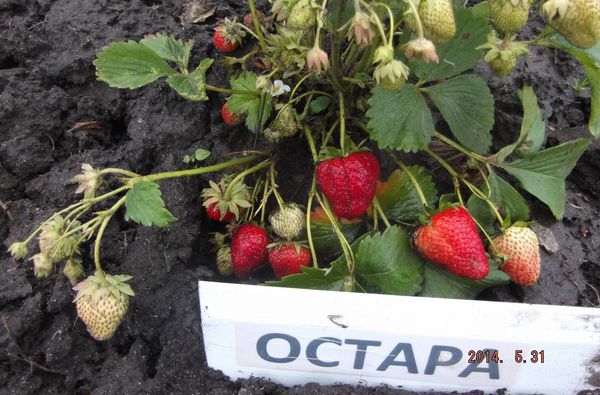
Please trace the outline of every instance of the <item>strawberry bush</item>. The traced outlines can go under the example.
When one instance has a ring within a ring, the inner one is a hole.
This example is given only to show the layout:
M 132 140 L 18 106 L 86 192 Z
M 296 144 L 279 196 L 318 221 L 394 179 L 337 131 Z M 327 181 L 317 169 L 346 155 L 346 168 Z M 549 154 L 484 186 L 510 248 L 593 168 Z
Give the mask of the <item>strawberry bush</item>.
M 548 26 L 531 40 L 519 41 L 515 36 L 527 23 L 531 5 L 527 0 L 488 0 L 471 7 L 445 0 L 390 0 L 383 2 L 331 0 L 274 0 L 270 12 L 263 14 L 248 0 L 249 12 L 240 23 L 236 18 L 221 20 L 214 30 L 213 43 L 223 57 L 190 63 L 193 45 L 161 32 L 135 41 L 115 42 L 100 51 L 94 63 L 97 77 L 114 88 L 133 89 L 162 80 L 186 100 L 215 103 L 227 128 L 244 127 L 262 143 L 213 166 L 201 166 L 210 153 L 202 148 L 183 158 L 182 169 L 145 175 L 118 168 L 97 169 L 86 163 L 72 181 L 83 198 L 46 219 L 27 239 L 9 246 L 15 259 L 29 257 L 30 244 L 37 239 L 38 250 L 31 258 L 36 276 L 47 277 L 58 263 L 65 262 L 63 271 L 76 289 L 75 308 L 95 339 L 110 339 L 125 315 L 134 290 L 128 285 L 130 275 L 105 273 L 101 263 L 102 239 L 112 218 L 122 211 L 126 219 L 146 226 L 167 227 L 176 221 L 162 197 L 160 180 L 217 173 L 201 194 L 207 218 L 220 223 L 222 232 L 212 235 L 218 272 L 244 279 L 267 262 L 273 269 L 273 279 L 265 283 L 270 286 L 471 299 L 485 288 L 510 282 L 525 286 L 536 283 L 542 269 L 537 238 L 532 229 L 528 199 L 539 199 L 558 220 L 564 215 L 566 178 L 593 139 L 600 136 L 600 1 L 548 0 L 540 8 Z M 511 75 L 519 59 L 525 59 L 531 46 L 560 50 L 572 55 L 582 66 L 592 95 L 587 137 L 544 148 L 546 129 L 533 88 L 526 85 L 517 93 L 522 103 L 523 122 L 519 131 L 502 131 L 506 136 L 519 135 L 513 143 L 495 150 L 493 143 L 494 99 L 484 79 L 472 71 L 483 59 L 497 76 Z M 278 188 L 278 178 L 286 176 L 276 146 L 296 140 L 308 145 L 314 166 L 305 201 L 294 201 Z M 92 242 L 95 272 L 86 277 L 80 246 Z M 229 86 L 208 85 L 206 77 L 213 67 L 227 70 Z M 445 172 L 447 181 L 434 183 L 433 172 Z

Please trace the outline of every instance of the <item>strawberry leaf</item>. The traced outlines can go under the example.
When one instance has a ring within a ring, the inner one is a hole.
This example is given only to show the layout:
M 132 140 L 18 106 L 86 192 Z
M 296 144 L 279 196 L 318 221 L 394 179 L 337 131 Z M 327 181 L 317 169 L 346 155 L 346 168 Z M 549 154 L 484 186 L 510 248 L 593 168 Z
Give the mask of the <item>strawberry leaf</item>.
M 398 221 L 410 221 L 417 220 L 419 216 L 425 213 L 425 209 L 414 186 L 406 172 L 398 169 L 391 174 L 386 182 L 379 183 L 377 187 L 377 197 L 382 208 L 388 219 Z M 408 170 L 420 187 L 429 205 L 433 207 L 437 198 L 437 190 L 428 171 L 424 168 L 420 166 L 409 166 Z
M 545 126 L 535 93 L 531 87 L 526 86 L 520 91 L 519 96 L 522 102 L 524 114 L 519 137 L 516 142 L 501 149 L 498 153 L 494 155 L 497 160 L 501 162 L 516 150 L 517 155 L 521 156 L 525 156 L 529 153 L 537 152 L 543 143 L 545 132 Z
M 125 218 L 141 224 L 147 226 L 167 227 L 177 220 L 165 207 L 164 201 L 161 197 L 161 192 L 157 183 L 150 181 L 141 181 L 133 185 L 126 195 L 125 205 L 126 209 Z
M 368 283 L 387 294 L 402 295 L 413 295 L 421 291 L 423 279 L 423 263 L 419 256 L 410 248 L 408 236 L 406 232 L 398 226 L 392 226 L 384 231 L 362 239 L 358 245 L 358 251 L 355 257 L 356 263 L 355 269 L 358 276 Z
M 508 164 L 499 164 L 500 167 L 519 180 L 523 188 L 548 206 L 557 219 L 561 219 L 564 213 L 565 197 L 565 180 L 567 176 L 575 166 L 577 161 L 591 143 L 588 139 L 581 138 L 554 147 L 531 154 L 525 158 L 516 160 Z
M 483 290 L 490 287 L 506 284 L 511 280 L 508 275 L 500 270 L 494 264 L 490 265 L 490 271 L 487 277 L 482 280 L 473 280 L 457 276 L 439 267 L 429 263 L 424 264 L 424 282 L 423 289 L 419 296 L 442 298 L 467 299 L 472 299 Z
M 423 97 L 414 85 L 408 83 L 399 91 L 390 91 L 379 87 L 373 88 L 371 97 L 368 102 L 369 108 L 366 115 L 369 119 L 368 124 L 371 138 L 377 142 L 380 148 L 391 148 L 408 152 L 416 152 L 427 147 L 434 133 L 434 127 L 432 115 Z
M 594 47 L 587 50 L 583 50 L 576 47 L 567 42 L 563 37 L 559 36 L 552 39 L 550 46 L 560 49 L 570 54 L 582 65 L 584 69 L 591 88 L 591 110 L 589 122 L 589 129 L 592 135 L 596 138 L 600 138 L 600 43 Z
M 178 93 L 187 100 L 194 101 L 204 101 L 208 99 L 205 89 L 205 73 L 214 61 L 211 59 L 203 59 L 198 66 L 193 72 L 186 74 L 173 74 L 167 78 L 167 83 Z
M 162 77 L 177 73 L 168 65 L 169 64 L 151 49 L 135 41 L 129 41 L 127 42 L 119 42 L 113 43 L 103 49 L 98 55 L 94 62 L 98 79 L 106 82 L 112 87 L 133 89 L 146 85 Z
M 298 288 L 322 290 L 342 291 L 345 280 L 349 275 L 345 263 L 338 261 L 334 261 L 330 268 L 322 269 L 311 267 L 302 267 L 302 273 L 287 276 L 278 281 L 266 281 L 264 285 L 281 287 Z
M 484 2 L 474 7 L 466 8 L 461 7 L 455 10 L 457 30 L 456 35 L 449 41 L 443 44 L 436 45 L 436 51 L 440 60 L 440 63 L 426 63 L 422 61 L 409 61 L 409 68 L 419 77 L 422 82 L 433 81 L 454 76 L 472 68 L 481 60 L 483 51 L 476 48 L 487 42 L 487 36 L 490 30 L 486 13 L 489 13 L 489 7 Z
M 246 126 L 252 132 L 257 133 L 264 127 L 271 113 L 271 95 L 267 94 L 259 95 L 256 86 L 257 75 L 250 72 L 245 72 L 230 80 L 230 85 L 233 90 L 249 92 L 247 93 L 233 93 L 227 100 L 229 110 L 233 113 L 242 114 L 246 114 Z
M 442 83 L 423 89 L 429 96 L 444 118 L 456 138 L 466 147 L 478 153 L 483 154 L 487 153 L 492 142 L 491 130 L 494 123 L 494 101 L 490 91 L 485 82 L 481 77 L 473 75 L 461 75 L 448 80 Z
M 184 42 L 166 34 L 158 33 L 158 34 L 147 37 L 140 41 L 141 44 L 151 49 L 163 59 L 174 62 L 182 68 L 187 70 L 191 50 L 194 43 L 192 40 Z

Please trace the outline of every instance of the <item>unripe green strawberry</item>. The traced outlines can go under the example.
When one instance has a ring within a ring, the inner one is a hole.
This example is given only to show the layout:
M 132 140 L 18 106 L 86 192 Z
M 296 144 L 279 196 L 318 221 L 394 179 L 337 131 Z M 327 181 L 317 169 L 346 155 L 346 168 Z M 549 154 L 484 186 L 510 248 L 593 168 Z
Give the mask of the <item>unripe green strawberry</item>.
M 293 203 L 291 204 L 285 204 L 282 209 L 275 210 L 268 218 L 273 230 L 278 236 L 291 241 L 301 238 L 304 234 L 306 223 L 306 217 L 303 209 L 298 205 Z
M 422 24 L 425 37 L 429 38 L 434 44 L 438 44 L 443 43 L 453 38 L 456 33 L 456 24 L 452 4 L 452 0 L 421 0 L 418 7 L 418 11 Z M 413 15 L 409 13 L 406 16 L 406 22 L 408 26 L 412 31 L 416 31 L 416 21 Z
M 498 252 L 502 254 L 505 260 L 500 268 L 509 275 L 512 281 L 520 285 L 530 285 L 538 282 L 540 271 L 540 264 L 539 243 L 536 234 L 528 227 L 511 226 L 502 235 L 493 240 L 493 243 Z
M 600 0 L 549 0 L 544 4 L 542 9 L 548 19 L 548 23 L 562 35 L 572 44 L 578 47 L 586 49 L 594 46 L 600 39 Z
M 529 0 L 489 0 L 491 21 L 495 29 L 507 35 L 511 34 L 522 28 L 527 22 L 529 14 Z
M 233 274 L 233 265 L 231 255 L 231 248 L 228 246 L 222 246 L 217 252 L 216 261 L 218 270 L 221 275 L 226 276 Z
M 70 283 L 74 286 L 83 278 L 84 274 L 84 270 L 80 259 L 75 257 L 71 257 L 73 258 L 68 259 L 63 270 L 63 274 L 69 279 Z
M 295 51 L 291 50 L 285 50 L 281 52 L 279 59 L 284 69 L 289 69 L 295 66 L 296 64 L 296 59 L 297 55 Z
M 34 273 L 37 278 L 44 278 L 49 275 L 53 268 L 53 259 L 49 258 L 47 254 L 43 253 L 39 253 L 30 258 L 33 262 Z
M 61 261 L 67 258 L 73 254 L 73 250 L 77 248 L 78 244 L 77 238 L 73 236 L 72 237 L 62 238 L 62 237 L 65 232 L 65 220 L 59 215 L 57 215 L 44 226 L 38 240 L 40 252 L 46 255 L 51 261 L 56 262 Z
M 129 297 L 134 295 L 133 291 L 130 286 L 125 282 L 132 278 L 130 276 L 120 275 L 113 276 L 105 274 L 105 283 L 97 275 L 93 275 L 76 285 L 74 288 L 77 292 L 75 300 L 78 315 L 86 325 L 89 332 L 94 339 L 101 341 L 111 338 L 123 319 L 128 309 Z
M 517 62 L 517 58 L 510 58 L 504 59 L 500 57 L 496 57 L 488 63 L 493 73 L 498 76 L 503 77 L 507 76 L 513 71 L 516 66 Z
M 287 27 L 298 30 L 305 30 L 311 28 L 316 22 L 316 13 L 314 8 L 311 3 L 311 0 L 300 0 L 294 4 L 291 9 L 287 21 Z
M 264 130 L 264 135 L 270 142 L 276 142 L 284 138 L 290 137 L 296 134 L 299 128 L 296 113 L 292 106 L 287 105 L 281 109 L 274 120 L 269 127 Z

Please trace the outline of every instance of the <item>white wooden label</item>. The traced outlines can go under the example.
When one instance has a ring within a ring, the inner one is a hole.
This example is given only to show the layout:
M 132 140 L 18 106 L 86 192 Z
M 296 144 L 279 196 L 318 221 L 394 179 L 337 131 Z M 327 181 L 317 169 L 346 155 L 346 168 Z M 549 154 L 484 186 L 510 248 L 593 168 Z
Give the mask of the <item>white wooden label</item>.
M 511 394 L 574 394 L 581 390 L 598 388 L 600 380 L 600 309 L 457 300 L 319 291 L 206 282 L 200 281 L 199 290 L 204 343 L 208 366 L 223 372 L 232 379 L 261 377 L 289 386 L 314 382 L 325 384 L 345 383 L 357 385 L 374 386 L 385 384 L 411 390 L 475 390 L 494 391 L 500 388 L 508 388 Z

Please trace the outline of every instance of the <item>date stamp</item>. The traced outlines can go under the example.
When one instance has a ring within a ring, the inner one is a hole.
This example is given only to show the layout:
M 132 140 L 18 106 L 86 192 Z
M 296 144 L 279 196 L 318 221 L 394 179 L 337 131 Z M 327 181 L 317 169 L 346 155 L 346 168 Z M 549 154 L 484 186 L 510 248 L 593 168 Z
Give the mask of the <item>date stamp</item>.
M 468 350 L 468 363 L 472 364 L 487 363 L 501 363 L 508 362 L 501 358 L 497 350 L 489 349 L 483 350 Z M 535 364 L 543 364 L 545 361 L 545 350 L 533 350 L 529 351 L 520 349 L 514 350 L 514 351 L 513 359 L 515 363 L 520 364 L 530 363 Z

